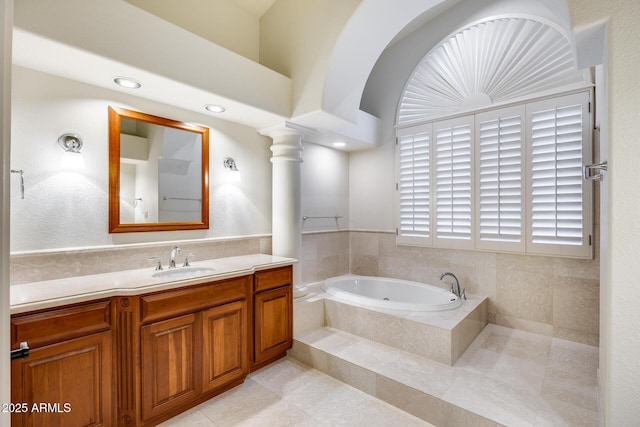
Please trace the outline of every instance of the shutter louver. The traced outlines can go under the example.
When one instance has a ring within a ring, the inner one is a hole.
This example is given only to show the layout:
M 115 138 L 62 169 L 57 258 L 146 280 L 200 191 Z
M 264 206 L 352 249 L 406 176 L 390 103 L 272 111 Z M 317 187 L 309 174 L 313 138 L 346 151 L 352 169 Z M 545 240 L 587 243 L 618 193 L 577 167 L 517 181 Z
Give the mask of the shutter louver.
M 399 138 L 399 180 L 398 185 L 400 212 L 398 235 L 406 237 L 430 237 L 430 132 L 425 132 Z
M 583 245 L 583 186 L 582 182 L 583 106 L 579 104 L 570 106 L 541 111 L 534 111 L 531 115 L 531 158 L 532 164 L 531 179 L 532 243 L 563 245 Z
M 436 176 L 435 181 L 436 201 L 436 238 L 448 240 L 463 240 L 471 242 L 472 230 L 472 127 L 467 118 L 465 124 L 437 128 L 434 124 L 435 146 L 435 162 Z
M 523 113 L 515 116 L 503 117 L 487 120 L 480 119 L 478 126 L 478 142 L 479 146 L 478 161 L 479 172 L 478 176 L 479 220 L 479 233 L 480 241 L 510 242 L 523 242 L 522 233 L 522 194 L 523 176 L 522 163 Z

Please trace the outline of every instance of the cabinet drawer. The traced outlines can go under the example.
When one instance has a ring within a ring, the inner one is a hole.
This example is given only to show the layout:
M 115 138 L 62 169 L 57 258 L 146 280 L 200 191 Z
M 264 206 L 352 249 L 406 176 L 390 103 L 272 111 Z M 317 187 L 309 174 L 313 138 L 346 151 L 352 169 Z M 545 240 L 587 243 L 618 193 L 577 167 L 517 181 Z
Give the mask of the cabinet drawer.
M 279 268 L 255 273 L 255 280 L 254 291 L 259 292 L 292 284 L 292 267 L 289 266 Z
M 36 314 L 16 316 L 11 321 L 11 349 L 19 348 L 19 343 L 24 341 L 28 342 L 30 349 L 86 335 L 111 329 L 111 300 L 105 300 L 80 306 L 48 311 Z
M 145 296 L 141 298 L 141 321 L 145 323 L 201 310 L 213 306 L 246 298 L 251 276 L 240 277 L 186 289 Z

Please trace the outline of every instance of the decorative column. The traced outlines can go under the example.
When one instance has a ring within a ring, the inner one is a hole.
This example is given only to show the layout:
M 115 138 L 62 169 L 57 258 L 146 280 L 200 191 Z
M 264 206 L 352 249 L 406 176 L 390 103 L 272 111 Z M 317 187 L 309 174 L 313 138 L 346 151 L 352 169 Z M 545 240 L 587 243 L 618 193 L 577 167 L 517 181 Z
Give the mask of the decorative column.
M 272 162 L 272 255 L 296 258 L 299 262 L 293 266 L 294 298 L 301 297 L 307 294 L 308 290 L 302 283 L 300 266 L 302 239 L 301 186 L 302 139 L 305 135 L 304 128 L 286 122 L 285 126 L 279 126 L 263 133 L 273 139 L 271 163 Z

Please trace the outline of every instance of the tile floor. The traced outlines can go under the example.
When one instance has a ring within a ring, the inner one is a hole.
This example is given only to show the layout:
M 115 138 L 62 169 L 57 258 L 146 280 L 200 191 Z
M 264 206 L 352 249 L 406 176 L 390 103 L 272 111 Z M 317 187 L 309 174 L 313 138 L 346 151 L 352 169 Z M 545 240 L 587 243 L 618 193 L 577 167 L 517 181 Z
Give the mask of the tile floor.
M 454 366 L 458 373 L 455 381 L 445 394 L 445 399 L 510 426 L 531 425 L 536 427 L 583 426 L 597 427 L 599 423 L 598 404 L 597 375 L 599 353 L 596 347 L 489 324 Z
M 357 342 L 341 331 L 324 328 L 306 334 L 308 339 L 314 339 L 327 352 L 335 351 L 349 363 L 356 363 L 358 358 L 364 357 L 364 364 L 376 377 L 376 390 L 368 394 L 289 357 L 248 376 L 244 384 L 166 422 L 162 426 L 318 426 L 428 426 L 432 425 L 372 396 L 404 404 L 412 400 L 412 396 L 400 396 L 407 388 L 396 388 L 401 382 L 416 390 L 427 392 L 440 403 L 447 402 L 507 426 L 559 427 L 564 426 L 598 426 L 597 378 L 598 348 L 490 324 L 478 336 L 454 366 L 450 367 L 366 340 Z M 426 410 L 425 403 L 415 401 L 406 408 L 419 415 Z
M 374 426 L 404 427 L 433 426 L 397 408 L 288 357 L 249 375 L 243 384 L 161 424 L 160 427 L 201 427 L 250 426 L 270 427 L 285 426 Z
M 457 425 L 454 418 L 466 426 L 468 422 L 521 427 L 599 426 L 597 383 L 598 348 L 568 341 L 489 324 L 480 333 L 454 366 L 449 366 L 332 328 L 326 327 L 310 331 L 297 338 L 293 351 L 293 355 L 322 371 L 342 379 L 370 394 L 439 426 Z M 484 417 L 485 421 L 478 420 L 472 413 Z

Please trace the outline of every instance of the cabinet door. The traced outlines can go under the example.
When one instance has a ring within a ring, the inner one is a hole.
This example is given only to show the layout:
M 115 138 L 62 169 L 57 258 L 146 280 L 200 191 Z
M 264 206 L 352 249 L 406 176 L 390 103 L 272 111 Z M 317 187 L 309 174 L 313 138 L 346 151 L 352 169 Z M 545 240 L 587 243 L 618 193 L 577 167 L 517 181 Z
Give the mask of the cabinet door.
M 66 426 L 70 427 L 101 426 L 110 426 L 112 409 L 111 332 L 104 332 L 55 344 L 32 350 L 28 358 L 12 362 L 12 400 L 15 405 L 14 409 L 27 409 L 26 413 L 12 413 L 12 426 Z
M 192 400 L 199 394 L 200 384 L 198 377 L 194 375 L 194 368 L 197 364 L 196 359 L 197 315 L 191 314 L 172 319 L 154 323 L 141 328 L 142 365 L 141 369 L 142 385 L 142 418 L 147 419 L 160 415 Z
M 203 391 L 209 391 L 243 378 L 248 372 L 248 346 L 247 323 L 247 302 L 243 300 L 213 308 L 203 312 L 203 382 Z
M 254 308 L 255 312 L 254 323 L 255 332 L 254 353 L 254 363 L 257 364 L 282 355 L 292 346 L 292 290 L 290 286 L 276 289 L 255 294 L 255 303 Z

